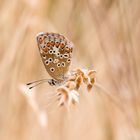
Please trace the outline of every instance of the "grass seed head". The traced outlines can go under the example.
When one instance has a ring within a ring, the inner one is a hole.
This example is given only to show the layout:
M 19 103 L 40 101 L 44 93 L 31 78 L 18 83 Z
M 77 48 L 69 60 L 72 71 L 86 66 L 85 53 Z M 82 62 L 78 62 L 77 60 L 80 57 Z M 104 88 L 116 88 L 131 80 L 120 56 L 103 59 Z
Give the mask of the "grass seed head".
M 74 70 L 71 75 L 70 74 L 68 78 L 63 84 L 63 85 L 58 87 L 56 91 L 56 92 L 59 97 L 58 100 L 59 98 L 59 105 L 66 105 L 71 106 L 69 105 L 79 103 L 79 92 L 78 92 L 80 88 L 82 85 L 82 83 L 86 84 L 88 93 L 92 88 L 95 81 L 96 76 L 96 72 L 95 70 L 91 70 L 83 69 L 77 68 L 79 69 Z

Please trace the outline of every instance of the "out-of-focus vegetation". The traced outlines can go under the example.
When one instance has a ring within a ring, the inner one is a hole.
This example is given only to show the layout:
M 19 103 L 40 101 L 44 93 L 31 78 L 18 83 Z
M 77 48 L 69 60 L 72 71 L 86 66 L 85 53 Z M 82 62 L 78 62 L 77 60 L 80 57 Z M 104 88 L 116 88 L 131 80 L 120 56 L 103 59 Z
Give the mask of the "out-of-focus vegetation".
M 137 0 L 68 0 L 1 0 L 0 3 L 0 88 L 0 140 L 87 140 L 140 140 L 140 87 L 139 83 L 140 79 L 140 46 L 140 15 L 140 2 Z M 73 57 L 72 68 L 76 67 L 93 69 L 97 69 L 97 81 L 101 86 L 100 88 L 95 86 L 89 94 L 84 88 L 81 90 L 80 103 L 68 110 L 63 107 L 58 107 L 57 103 L 51 95 L 56 90 L 47 84 L 43 84 L 29 93 L 22 85 L 30 81 L 49 77 L 41 61 L 36 42 L 36 34 L 41 31 L 61 33 L 70 39 L 75 45 Z

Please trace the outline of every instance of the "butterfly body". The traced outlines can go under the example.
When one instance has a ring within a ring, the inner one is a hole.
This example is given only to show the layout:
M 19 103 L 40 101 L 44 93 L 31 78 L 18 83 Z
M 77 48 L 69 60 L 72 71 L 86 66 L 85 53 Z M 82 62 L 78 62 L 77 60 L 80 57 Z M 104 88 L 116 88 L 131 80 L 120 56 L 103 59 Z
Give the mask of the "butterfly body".
M 55 33 L 44 33 L 42 32 L 37 35 L 37 42 L 40 54 L 45 67 L 48 73 L 53 79 L 53 80 L 48 83 L 51 83 L 53 85 L 55 85 L 55 83 L 60 83 L 67 79 L 67 75 L 71 61 L 72 54 L 73 48 L 73 44 L 67 38 L 62 35 Z

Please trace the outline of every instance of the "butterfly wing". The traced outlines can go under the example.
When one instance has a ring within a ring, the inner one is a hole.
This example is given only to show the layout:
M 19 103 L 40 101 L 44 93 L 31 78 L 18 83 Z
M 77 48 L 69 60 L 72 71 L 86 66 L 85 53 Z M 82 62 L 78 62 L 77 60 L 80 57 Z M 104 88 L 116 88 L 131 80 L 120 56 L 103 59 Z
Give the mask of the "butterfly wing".
M 73 46 L 72 42 L 70 42 L 67 38 L 62 35 L 55 33 L 39 33 L 37 36 L 37 41 L 39 49 L 40 54 L 43 62 L 47 71 L 51 77 L 57 80 L 63 80 L 66 75 L 69 69 L 69 68 L 71 61 L 71 55 L 73 50 Z

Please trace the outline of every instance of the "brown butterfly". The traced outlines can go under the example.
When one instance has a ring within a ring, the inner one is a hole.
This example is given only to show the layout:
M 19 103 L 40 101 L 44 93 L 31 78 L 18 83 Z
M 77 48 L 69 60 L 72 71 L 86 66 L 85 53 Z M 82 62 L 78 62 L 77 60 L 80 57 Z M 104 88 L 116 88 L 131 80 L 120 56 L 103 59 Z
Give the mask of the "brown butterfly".
M 47 80 L 50 85 L 55 85 L 63 83 L 68 77 L 69 66 L 70 66 L 73 49 L 74 46 L 72 42 L 70 42 L 67 38 L 60 34 L 56 33 L 49 33 L 41 32 L 37 34 L 37 37 L 36 37 L 39 50 L 42 60 L 48 73 L 53 79 L 49 79 L 51 80 L 44 79 L 32 82 L 27 84 L 28 85 L 30 85 L 34 83 L 39 82 L 37 85 L 41 83 L 42 82 Z M 31 88 L 34 86 L 30 87 Z

